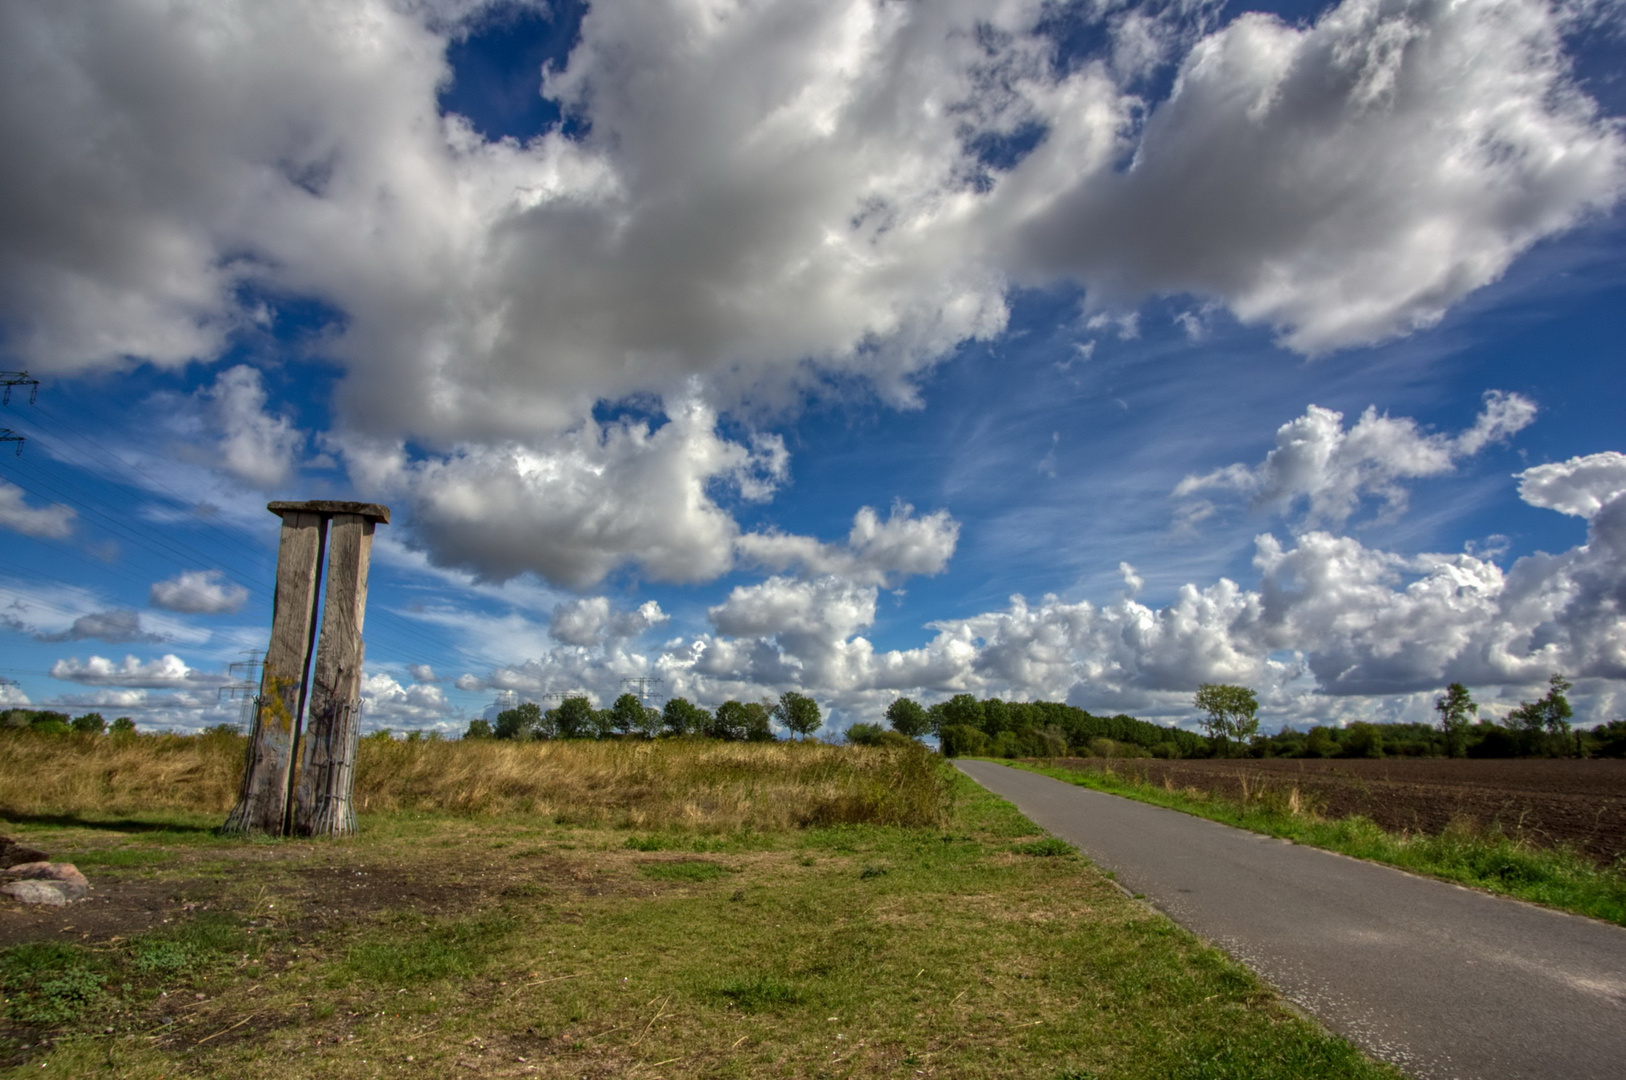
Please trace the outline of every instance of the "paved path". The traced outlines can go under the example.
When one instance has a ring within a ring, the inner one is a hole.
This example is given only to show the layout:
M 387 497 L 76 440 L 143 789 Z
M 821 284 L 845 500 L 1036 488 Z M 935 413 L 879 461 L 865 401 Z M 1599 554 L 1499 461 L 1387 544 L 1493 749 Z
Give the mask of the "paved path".
M 1626 1077 L 1626 929 L 1495 897 L 990 763 L 964 760 L 958 767 L 1044 828 L 1078 847 L 1169 916 L 1246 964 L 1328 1027 L 1416 1077 L 1509 1080 L 1615 1080 Z

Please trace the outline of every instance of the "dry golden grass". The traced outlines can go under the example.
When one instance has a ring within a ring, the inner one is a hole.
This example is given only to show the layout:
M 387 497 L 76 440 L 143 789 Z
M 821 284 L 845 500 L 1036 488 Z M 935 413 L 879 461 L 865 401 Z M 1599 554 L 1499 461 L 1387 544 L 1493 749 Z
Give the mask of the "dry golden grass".
M 570 823 L 714 831 L 759 830 L 839 824 L 936 825 L 947 814 L 950 789 L 939 760 L 922 749 L 841 747 L 812 742 L 752 744 L 693 739 L 607 742 L 395 741 L 365 738 L 359 748 L 355 796 L 360 812 L 429 810 L 481 815 L 530 812 Z M 114 737 L 48 736 L 25 733 L 0 738 L 0 813 L 118 813 L 178 809 L 226 814 L 237 796 L 246 740 L 224 735 Z

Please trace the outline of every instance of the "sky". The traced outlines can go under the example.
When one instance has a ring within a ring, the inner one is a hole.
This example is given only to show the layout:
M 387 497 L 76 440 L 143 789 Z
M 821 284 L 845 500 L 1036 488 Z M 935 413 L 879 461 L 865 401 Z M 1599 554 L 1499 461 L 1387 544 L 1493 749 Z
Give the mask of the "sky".
M 1579 723 L 1626 718 L 1626 127 L 1626 5 L 1617 0 L 1346 0 L 1338 4 L 1026 0 L 622 1 L 17 0 L 0 7 L 0 365 L 27 374 L 1 414 L 0 509 L 0 704 L 130 716 L 146 731 L 235 723 L 269 632 L 278 525 L 269 500 L 358 499 L 392 508 L 376 535 L 366 623 L 365 727 L 457 733 L 503 703 L 584 691 L 601 706 L 645 678 L 651 704 L 679 694 L 705 706 L 805 691 L 826 710 L 827 734 L 880 717 L 897 696 L 1050 700 L 1194 727 L 1198 685 L 1236 682 L 1258 692 L 1263 728 L 1431 719 L 1435 696 L 1462 681 L 1493 720 L 1566 675 Z

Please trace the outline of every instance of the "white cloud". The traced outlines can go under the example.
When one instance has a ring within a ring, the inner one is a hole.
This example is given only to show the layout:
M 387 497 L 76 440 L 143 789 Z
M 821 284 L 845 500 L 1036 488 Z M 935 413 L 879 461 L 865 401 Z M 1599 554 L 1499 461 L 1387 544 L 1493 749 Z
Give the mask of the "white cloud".
M 28 536 L 44 539 L 64 539 L 72 534 L 77 513 L 72 507 L 56 504 L 40 508 L 30 507 L 25 501 L 25 494 L 22 488 L 0 479 L 0 528 L 10 529 Z
M 221 572 L 216 570 L 185 571 L 171 579 L 154 583 L 149 591 L 149 602 L 152 606 L 187 614 L 231 614 L 241 610 L 248 597 L 248 590 L 240 585 L 223 581 Z
M 1076 124 L 1100 126 L 1096 118 L 1056 114 L 1051 141 L 1011 178 L 1025 200 L 1017 257 L 1034 273 L 1074 275 L 1090 285 L 1095 303 L 1182 291 L 1219 299 L 1242 321 L 1278 327 L 1285 345 L 1310 354 L 1389 338 L 1435 323 L 1453 303 L 1496 278 L 1531 244 L 1616 201 L 1621 191 L 1626 147 L 1618 131 L 1570 81 L 1560 39 L 1562 14 L 1539 0 L 1455 4 L 1429 0 L 1347 0 L 1299 28 L 1266 14 L 1246 13 L 1197 43 L 1182 60 L 1172 97 L 1154 110 L 1138 140 L 1122 146 L 1134 154 L 1129 169 L 1080 168 L 1065 137 Z
M 1520 498 L 1531 505 L 1590 519 L 1607 504 L 1626 491 L 1626 454 L 1608 451 L 1591 455 L 1574 457 L 1564 462 L 1536 466 L 1517 474 Z
M 84 685 L 152 689 L 213 688 L 230 681 L 226 675 L 202 672 L 190 666 L 174 654 L 166 654 L 161 657 L 144 662 L 133 656 L 127 656 L 118 664 L 107 658 L 93 655 L 83 662 L 76 658 L 56 660 L 50 670 L 51 677 Z
M 777 572 L 799 566 L 808 575 L 834 575 L 860 584 L 882 584 L 913 575 L 934 575 L 945 571 L 958 541 L 959 524 L 944 510 L 916 518 L 912 506 L 898 501 L 883 522 L 872 507 L 860 508 L 844 545 L 823 543 L 812 537 L 773 532 L 742 534 L 735 547 L 744 559 Z
M 425 664 L 413 664 L 408 666 L 408 672 L 416 682 L 434 684 L 440 681 L 432 666 Z
M 10 708 L 27 706 L 31 704 L 31 700 L 18 684 L 8 681 L 0 682 L 0 707 Z
M 1275 446 L 1258 467 L 1231 464 L 1204 475 L 1187 475 L 1171 493 L 1179 499 L 1207 490 L 1234 490 L 1251 496 L 1254 506 L 1285 512 L 1306 500 L 1308 522 L 1343 525 L 1366 498 L 1382 499 L 1387 517 L 1399 514 L 1406 507 L 1407 491 L 1401 481 L 1447 474 L 1454 469 L 1459 458 L 1476 453 L 1491 442 L 1504 440 L 1535 420 L 1536 406 L 1521 395 L 1490 391 L 1484 395 L 1485 406 L 1472 427 L 1454 437 L 1424 433 L 1411 418 L 1392 418 L 1369 406 L 1354 426 L 1345 431 L 1342 413 L 1311 404 L 1301 417 L 1279 427 Z
M 622 564 L 631 562 L 652 579 L 680 582 L 708 580 L 730 569 L 738 526 L 716 499 L 720 490 L 734 489 L 743 498 L 765 498 L 784 477 L 788 461 L 778 437 L 759 438 L 750 446 L 718 436 L 714 411 L 691 398 L 669 408 L 665 425 L 629 420 L 602 426 L 590 420 L 558 437 L 528 444 L 467 445 L 448 456 L 410 462 L 399 449 L 347 444 L 344 449 L 353 472 L 368 491 L 405 498 L 411 504 L 413 536 L 441 564 L 461 568 L 488 579 L 501 580 L 529 570 L 577 589 L 591 586 Z
M 1622 139 L 1569 80 L 1555 11 L 1538 0 L 1459 4 L 1347 0 L 1304 28 L 1250 13 L 1211 33 L 1204 5 L 1170 7 L 1164 17 L 1109 11 L 1117 71 L 1089 63 L 1059 75 L 1039 2 L 761 4 L 724 11 L 673 0 L 594 3 L 567 64 L 547 74 L 544 92 L 586 123 L 589 135 L 491 143 L 436 108 L 455 20 L 381 0 L 342 5 L 211 0 L 156 7 L 59 1 L 6 5 L 0 25 L 0 118 L 8 143 L 0 306 L 21 356 L 44 371 L 217 357 L 232 330 L 261 316 L 243 284 L 324 300 L 345 319 L 325 350 L 348 368 L 344 409 L 367 432 L 448 440 L 526 438 L 576 424 L 594 399 L 677 391 L 691 374 L 773 396 L 823 372 L 860 375 L 896 401 L 911 398 L 908 376 L 963 341 L 1003 329 L 1008 275 L 1077 277 L 1102 297 L 1188 291 L 1223 300 L 1241 319 L 1280 326 L 1292 347 L 1313 351 L 1405 333 L 1500 274 L 1516 254 L 1618 196 Z M 1046 131 L 1039 148 L 1001 174 L 981 161 L 980 146 L 1035 124 Z M 1145 104 L 1126 87 L 1184 49 L 1174 94 L 1138 126 Z M 262 455 L 246 451 L 247 473 L 269 479 Z
M 365 725 L 370 728 L 397 726 L 421 727 L 445 720 L 455 712 L 440 686 L 421 682 L 405 687 L 387 673 L 375 673 L 364 676 L 361 690 Z
M 634 610 L 614 610 L 606 596 L 582 598 L 565 603 L 555 609 L 549 628 L 550 634 L 562 644 L 590 647 L 637 637 L 652 628 L 667 622 L 669 618 L 655 601 L 647 601 Z
M 209 462 L 239 479 L 261 489 L 272 490 L 284 485 L 292 474 L 297 456 L 304 446 L 306 439 L 287 417 L 266 413 L 267 396 L 258 371 L 245 365 L 238 365 L 221 372 L 212 386 L 199 392 L 199 397 L 204 401 L 207 423 L 216 439 Z
M 1249 684 L 1288 720 L 1369 718 L 1453 682 L 1523 691 L 1557 670 L 1584 682 L 1626 679 L 1626 495 L 1619 495 L 1591 518 L 1587 543 L 1555 556 L 1537 552 L 1506 569 L 1471 553 L 1406 556 L 1366 547 L 1356 540 L 1312 530 L 1288 547 L 1267 533 L 1257 539 L 1258 588 L 1250 589 L 1224 578 L 1206 587 L 1187 583 L 1170 603 L 1157 608 L 1135 599 L 1142 583 L 1131 566 L 1120 566 L 1126 591 L 1111 603 L 1013 597 L 1005 609 L 931 624 L 936 636 L 919 649 L 877 651 L 863 634 L 875 621 L 877 589 L 830 577 L 801 581 L 781 577 L 738 588 L 708 613 L 717 633 L 664 647 L 658 665 L 676 690 L 707 701 L 803 688 L 841 706 L 875 714 L 898 691 L 934 696 L 954 693 L 1071 700 L 1089 707 L 1181 715 L 1195 686 L 1210 681 Z M 1586 695 L 1599 708 L 1612 699 L 1605 686 Z

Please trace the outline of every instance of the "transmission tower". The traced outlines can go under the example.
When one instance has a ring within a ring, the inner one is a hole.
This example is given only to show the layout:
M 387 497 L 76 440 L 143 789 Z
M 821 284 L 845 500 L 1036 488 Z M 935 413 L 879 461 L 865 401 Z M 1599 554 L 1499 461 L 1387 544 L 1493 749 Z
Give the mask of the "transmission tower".
M 260 684 L 260 669 L 263 663 L 262 653 L 250 650 L 244 652 L 245 660 L 229 663 L 227 668 L 229 681 L 217 688 L 217 701 L 235 699 L 242 695 L 252 696 L 258 691 Z
M 217 702 L 241 698 L 238 725 L 241 730 L 253 736 L 253 729 L 259 706 L 260 670 L 263 664 L 263 654 L 250 650 L 244 653 L 246 659 L 228 664 L 228 682 L 217 688 Z
M 587 690 L 578 688 L 576 689 L 545 691 L 539 695 L 543 700 L 554 699 L 563 700 L 574 697 L 589 698 Z
M 643 701 L 647 702 L 651 688 L 662 685 L 663 679 L 656 677 L 637 677 L 622 679 L 623 684 L 636 690 Z
M 22 386 L 30 387 L 30 404 L 35 404 L 40 383 L 26 372 L 0 371 L 0 387 L 3 387 L 3 397 L 0 402 L 9 406 L 13 387 Z M 21 456 L 26 437 L 10 428 L 0 428 L 0 443 L 16 442 L 16 456 Z
M 0 402 L 6 405 L 10 404 L 12 388 L 18 386 L 28 386 L 30 390 L 29 404 L 36 404 L 40 380 L 31 377 L 26 371 L 15 372 L 11 371 L 0 371 L 0 387 L 3 387 L 3 397 Z

